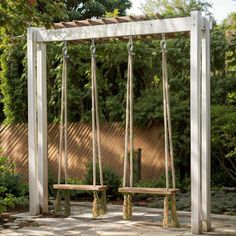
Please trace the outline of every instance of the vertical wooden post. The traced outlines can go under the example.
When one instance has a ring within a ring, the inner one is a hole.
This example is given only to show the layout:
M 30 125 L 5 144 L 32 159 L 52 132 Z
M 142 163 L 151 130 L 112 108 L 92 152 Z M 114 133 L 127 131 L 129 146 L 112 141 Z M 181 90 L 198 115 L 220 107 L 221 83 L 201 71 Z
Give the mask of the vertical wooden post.
M 37 102 L 36 101 L 36 59 L 37 61 L 36 54 L 36 33 L 35 28 L 29 28 L 27 31 L 27 47 L 28 69 L 28 156 L 29 178 L 29 205 L 30 215 L 35 215 L 39 214 L 38 184 L 37 186 L 38 178 L 38 172 L 37 168 L 38 164 L 37 147 L 37 119 L 36 115 L 37 111 L 36 106 Z
M 47 143 L 47 88 L 46 65 L 46 43 L 38 43 L 37 46 L 37 96 L 38 130 L 38 195 L 39 199 L 40 209 L 42 213 L 48 213 L 48 160 L 47 156 L 48 152 Z
M 210 160 L 210 28 L 211 20 L 208 15 L 205 19 L 204 30 L 202 34 L 202 223 L 203 231 L 211 231 L 211 221 L 210 217 L 211 211 L 211 191 L 210 187 L 211 171 L 210 165 L 211 161 Z
M 191 65 L 190 78 L 191 76 L 190 85 L 190 102 L 191 110 L 190 108 L 191 126 L 191 228 L 193 234 L 200 234 L 202 230 L 201 223 L 201 33 L 202 21 L 201 12 L 195 11 L 191 13 L 192 20 L 191 39 Z
M 136 176 L 137 174 L 136 179 L 136 181 L 140 181 L 142 177 L 141 169 L 142 169 L 141 163 L 142 153 L 142 149 L 140 148 L 138 148 L 136 163 L 136 169 L 137 171 Z

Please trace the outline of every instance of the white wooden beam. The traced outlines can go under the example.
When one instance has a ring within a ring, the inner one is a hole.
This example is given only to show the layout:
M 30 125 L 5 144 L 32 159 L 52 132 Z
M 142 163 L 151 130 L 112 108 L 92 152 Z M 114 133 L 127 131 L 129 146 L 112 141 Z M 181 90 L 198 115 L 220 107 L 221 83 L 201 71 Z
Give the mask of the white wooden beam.
M 210 216 L 211 212 L 211 190 L 210 186 L 211 178 L 211 174 L 210 147 L 211 146 L 210 139 L 210 30 L 211 20 L 209 16 L 204 18 L 204 29 L 202 33 L 202 141 L 202 199 L 202 223 L 203 231 L 207 231 L 207 232 L 211 230 L 211 220 Z
M 183 17 L 181 18 L 177 18 L 156 20 L 152 20 L 136 22 L 131 22 L 115 24 L 104 25 L 100 25 L 84 27 L 79 27 L 59 29 L 45 30 L 39 30 L 37 36 L 37 41 L 40 42 L 65 41 L 76 40 L 83 40 L 94 39 L 109 38 L 124 37 L 140 35 L 148 35 L 166 33 L 183 32 L 190 31 L 192 26 L 192 17 Z
M 40 209 L 42 213 L 48 213 L 48 160 L 47 156 L 48 152 L 47 141 L 47 89 L 46 66 L 46 43 L 38 43 L 37 46 L 37 96 L 38 130 L 38 188 L 38 195 L 39 199 Z
M 190 84 L 190 101 L 191 135 L 191 228 L 193 234 L 199 234 L 202 232 L 201 219 L 201 35 L 202 21 L 201 12 L 195 11 L 191 13 L 192 19 L 191 42 L 191 49 L 190 54 L 191 60 L 190 67 L 191 65 L 190 76 L 191 77 Z
M 37 180 L 38 176 L 37 167 L 38 163 L 37 156 L 37 135 L 36 100 L 36 28 L 29 28 L 27 31 L 27 48 L 28 70 L 28 156 L 29 178 L 29 206 L 31 215 L 35 215 L 39 214 L 39 201 L 37 191 Z

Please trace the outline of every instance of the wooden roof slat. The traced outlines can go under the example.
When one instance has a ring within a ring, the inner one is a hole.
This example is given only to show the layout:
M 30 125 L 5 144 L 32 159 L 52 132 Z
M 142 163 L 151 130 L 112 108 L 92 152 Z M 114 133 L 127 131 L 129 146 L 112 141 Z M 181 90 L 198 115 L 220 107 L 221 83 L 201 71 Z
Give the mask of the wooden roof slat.
M 163 19 L 164 17 L 158 13 L 156 13 L 156 18 L 159 19 Z
M 116 24 L 120 22 L 115 18 L 103 18 L 101 19 L 104 23 L 105 24 Z
M 88 21 L 90 25 L 104 25 L 103 21 L 101 20 L 103 19 L 89 19 L 86 21 Z
M 130 22 L 130 18 L 127 16 L 123 17 L 115 17 L 116 20 L 120 23 Z
M 90 25 L 88 21 L 86 20 L 78 20 L 80 21 L 74 20 L 75 24 L 79 27 L 88 26 Z
M 73 22 L 61 22 L 61 23 L 64 27 L 65 28 L 70 28 L 78 26 L 74 23 L 76 22 L 71 21 Z
M 63 24 L 61 22 L 59 23 L 54 23 L 53 26 L 55 29 L 65 28 Z

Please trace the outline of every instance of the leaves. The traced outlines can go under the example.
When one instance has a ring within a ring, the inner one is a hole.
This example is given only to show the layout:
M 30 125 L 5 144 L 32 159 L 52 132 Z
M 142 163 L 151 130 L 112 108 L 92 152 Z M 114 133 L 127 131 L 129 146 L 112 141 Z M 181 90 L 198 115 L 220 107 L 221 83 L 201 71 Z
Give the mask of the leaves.
M 146 14 L 152 17 L 156 15 L 157 13 L 165 17 L 169 17 L 184 16 L 190 15 L 190 12 L 194 10 L 199 10 L 207 12 L 209 12 L 209 8 L 213 5 L 208 2 L 208 1 L 203 0 L 197 1 L 199 0 L 146 0 L 146 2 L 142 5 L 143 11 Z
M 26 202 L 26 198 L 25 197 L 26 193 L 25 189 L 25 185 L 22 185 L 20 181 L 20 177 L 19 175 L 15 175 L 13 171 L 14 165 L 10 162 L 8 158 L 0 156 L 0 214 L 10 208 L 14 207 L 17 204 L 22 204 Z
M 107 1 L 99 0 L 94 1 L 92 0 L 82 0 L 80 1 L 68 0 L 64 2 L 66 3 L 67 11 L 70 20 L 89 19 L 93 17 L 100 18 L 98 17 L 111 16 L 117 16 L 118 14 L 122 16 L 125 15 L 126 10 L 130 8 L 131 6 L 131 1 L 129 0 L 105 0 Z
M 44 26 L 49 27 L 52 22 L 62 20 L 67 18 L 65 11 L 65 6 L 62 0 L 52 1 L 54 0 L 43 0 L 31 1 L 30 4 L 28 0 L 20 0 L 16 1 L 12 0 L 0 1 L 0 31 L 4 34 L 12 35 L 16 35 L 25 34 L 27 27 L 32 26 Z

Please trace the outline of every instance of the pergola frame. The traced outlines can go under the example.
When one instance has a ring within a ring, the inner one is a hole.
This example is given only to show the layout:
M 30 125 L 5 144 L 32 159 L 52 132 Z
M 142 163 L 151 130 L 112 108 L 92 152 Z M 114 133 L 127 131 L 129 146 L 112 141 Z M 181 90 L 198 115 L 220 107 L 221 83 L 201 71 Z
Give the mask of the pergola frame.
M 46 43 L 58 41 L 77 41 L 93 39 L 97 40 L 102 39 L 135 36 L 155 35 L 165 33 L 190 32 L 191 43 L 190 56 L 190 97 L 191 139 L 191 223 L 192 233 L 196 234 L 200 234 L 211 229 L 211 222 L 210 215 L 211 211 L 210 190 L 210 32 L 212 19 L 208 16 L 202 16 L 201 11 L 192 11 L 190 17 L 152 20 L 114 24 L 57 29 L 28 28 L 27 35 L 28 78 L 28 140 L 29 178 L 30 214 L 35 215 L 48 212 L 48 162 L 47 129 L 47 95 L 46 54 Z

